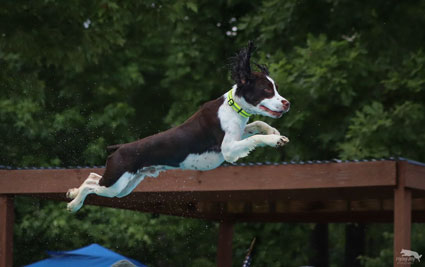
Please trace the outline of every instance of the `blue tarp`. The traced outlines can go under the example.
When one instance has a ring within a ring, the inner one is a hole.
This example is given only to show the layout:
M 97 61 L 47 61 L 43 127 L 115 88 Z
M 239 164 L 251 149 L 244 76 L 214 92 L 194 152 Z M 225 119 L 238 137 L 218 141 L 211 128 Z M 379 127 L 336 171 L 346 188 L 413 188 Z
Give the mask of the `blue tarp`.
M 91 244 L 91 245 L 78 249 L 70 251 L 49 251 L 48 253 L 51 257 L 47 259 L 28 265 L 26 266 L 35 267 L 59 267 L 57 266 L 66 267 L 83 267 L 87 266 L 94 267 L 100 267 L 111 266 L 116 263 L 120 261 L 125 260 L 130 262 L 136 266 L 146 266 L 133 259 L 128 258 L 103 247 L 97 244 Z

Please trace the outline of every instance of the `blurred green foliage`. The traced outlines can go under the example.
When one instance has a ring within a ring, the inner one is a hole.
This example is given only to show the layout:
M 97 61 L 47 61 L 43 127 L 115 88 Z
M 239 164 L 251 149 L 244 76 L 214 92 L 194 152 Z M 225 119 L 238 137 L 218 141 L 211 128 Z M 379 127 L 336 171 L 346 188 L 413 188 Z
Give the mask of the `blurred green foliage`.
M 291 111 L 280 120 L 264 119 L 291 139 L 291 143 L 281 150 L 266 148 L 254 151 L 246 161 L 266 161 L 324 159 L 340 158 L 345 159 L 402 156 L 425 162 L 425 56 L 423 45 L 425 41 L 425 1 L 350 1 L 330 0 L 320 1 L 288 0 L 243 1 L 239 0 L 197 1 L 89 1 L 20 0 L 0 2 L 0 145 L 2 149 L 0 164 L 18 166 L 102 165 L 106 156 L 105 145 L 131 141 L 160 131 L 183 122 L 205 101 L 219 96 L 231 87 L 226 60 L 250 40 L 254 40 L 259 48 L 253 59 L 268 65 L 282 95 L 292 102 Z M 67 214 L 63 203 L 53 203 L 30 198 L 16 198 L 15 265 L 22 265 L 45 257 L 43 250 L 70 249 L 96 242 L 153 266 L 214 266 L 217 227 L 216 223 L 87 206 L 75 215 Z M 310 224 L 241 224 L 236 227 L 234 246 L 234 266 L 239 265 L 252 237 L 261 237 L 254 262 L 255 266 L 295 266 L 308 264 Z M 391 260 L 391 226 L 371 224 L 368 228 L 367 253 L 360 258 L 364 266 L 386 266 Z M 341 225 L 330 225 L 331 266 L 342 266 L 344 253 Z M 423 228 L 417 224 L 413 229 L 413 248 L 425 250 Z

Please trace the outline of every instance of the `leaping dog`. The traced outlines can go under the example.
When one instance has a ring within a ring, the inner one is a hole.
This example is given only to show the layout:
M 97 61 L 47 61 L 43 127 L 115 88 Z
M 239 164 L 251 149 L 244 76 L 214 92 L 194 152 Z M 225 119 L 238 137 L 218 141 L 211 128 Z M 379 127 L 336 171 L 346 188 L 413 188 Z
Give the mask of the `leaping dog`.
M 232 79 L 236 83 L 231 90 L 214 100 L 205 103 L 198 111 L 182 124 L 168 130 L 131 143 L 115 145 L 108 147 L 110 154 L 107 159 L 105 173 L 101 176 L 92 172 L 80 187 L 69 189 L 66 196 L 73 200 L 67 205 L 67 209 L 72 212 L 78 211 L 82 206 L 87 195 L 92 194 L 111 198 L 116 197 L 120 198 L 126 196 L 146 177 L 157 177 L 161 171 L 172 169 L 199 170 L 210 170 L 216 168 L 225 161 L 232 163 L 247 156 L 254 148 L 264 146 L 279 147 L 284 145 L 289 141 L 287 137 L 281 136 L 278 130 L 261 121 L 257 121 L 247 124 L 251 115 L 258 114 L 274 118 L 279 118 L 285 113 L 289 111 L 290 105 L 289 101 L 279 95 L 277 86 L 265 66 L 257 64 L 258 72 L 251 71 L 250 58 L 254 48 L 252 41 L 243 49 L 233 58 L 232 71 Z

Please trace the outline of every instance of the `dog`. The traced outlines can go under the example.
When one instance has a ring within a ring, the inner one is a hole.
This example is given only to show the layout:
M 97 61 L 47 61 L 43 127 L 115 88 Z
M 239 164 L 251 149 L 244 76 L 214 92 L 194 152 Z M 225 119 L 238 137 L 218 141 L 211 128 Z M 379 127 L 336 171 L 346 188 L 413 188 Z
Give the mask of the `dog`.
M 116 197 L 120 198 L 126 196 L 146 177 L 157 177 L 160 172 L 171 169 L 198 170 L 204 171 L 213 169 L 219 166 L 225 161 L 232 163 L 246 156 L 254 149 L 261 146 L 280 147 L 289 142 L 288 138 L 280 135 L 278 130 L 261 121 L 248 122 L 251 115 L 258 114 L 274 118 L 279 118 L 290 109 L 290 102 L 278 93 L 278 86 L 270 76 L 266 66 L 255 63 L 259 71 L 252 71 L 250 60 L 254 47 L 253 43 L 249 42 L 247 47 L 243 48 L 232 60 L 231 76 L 235 83 L 231 90 L 214 100 L 205 103 L 198 111 L 182 124 L 163 132 L 129 143 L 110 146 L 107 149 L 110 154 L 107 159 L 104 174 L 101 176 L 92 172 L 79 188 L 68 189 L 67 197 L 74 200 L 68 203 L 67 208 L 70 212 L 76 212 L 81 208 L 87 195 L 92 194 L 111 198 Z

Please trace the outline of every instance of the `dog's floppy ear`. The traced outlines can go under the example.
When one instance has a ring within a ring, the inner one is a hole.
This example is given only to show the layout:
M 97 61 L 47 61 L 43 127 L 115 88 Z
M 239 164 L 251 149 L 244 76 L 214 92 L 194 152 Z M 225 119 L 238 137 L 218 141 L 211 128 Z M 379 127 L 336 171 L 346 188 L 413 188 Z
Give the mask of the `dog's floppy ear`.
M 244 84 L 248 83 L 251 77 L 251 73 L 250 58 L 252 53 L 255 48 L 255 47 L 252 41 L 249 41 L 249 42 L 247 47 L 242 49 L 233 59 L 232 68 L 232 78 L 236 83 L 239 86 L 246 85 Z

